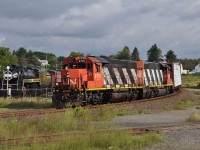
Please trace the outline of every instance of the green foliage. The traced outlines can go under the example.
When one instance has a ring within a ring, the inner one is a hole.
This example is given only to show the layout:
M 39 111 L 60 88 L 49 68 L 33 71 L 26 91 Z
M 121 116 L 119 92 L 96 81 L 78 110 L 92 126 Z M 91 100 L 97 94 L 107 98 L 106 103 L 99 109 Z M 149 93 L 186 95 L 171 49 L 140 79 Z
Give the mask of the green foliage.
M 135 47 L 131 55 L 131 59 L 134 61 L 136 61 L 140 60 L 139 53 L 137 47 Z
M 67 58 L 63 56 L 59 56 L 57 59 L 57 61 L 60 61 L 61 62 L 65 60 Z
M 92 131 L 88 129 L 87 134 L 73 134 L 72 132 L 65 136 L 62 140 L 43 144 L 41 143 L 34 143 L 30 145 L 17 145 L 12 149 L 53 149 L 51 150 L 58 149 L 67 149 L 80 150 L 78 149 L 87 150 L 123 149 L 143 148 L 154 144 L 162 141 L 165 139 L 161 135 L 157 134 L 149 134 L 137 136 L 138 135 L 132 136 L 128 131 L 118 130 L 108 130 L 108 132 L 103 132 L 97 128 L 94 128 Z M 25 137 L 26 136 L 30 137 L 34 135 L 34 133 L 38 133 L 43 134 L 50 133 L 56 131 L 58 133 L 62 131 L 69 131 L 65 129 L 70 126 L 73 131 L 74 127 L 79 128 L 83 127 L 79 122 L 75 122 L 74 118 L 71 118 L 70 113 L 67 113 L 66 117 L 57 115 L 53 115 L 51 116 L 43 117 L 37 120 L 32 119 L 24 120 L 15 120 L 13 119 L 5 121 L 0 121 L 0 129 L 2 129 L 1 133 L 0 138 L 5 138 L 6 131 L 9 129 L 10 136 L 6 137 L 6 138 L 13 137 L 19 137 L 24 135 L 24 143 L 29 142 Z
M 199 106 L 200 104 L 200 99 L 192 99 L 194 100 L 189 100 L 178 103 L 174 108 L 177 110 L 184 110 L 192 107 L 193 106 Z
M 190 101 L 185 101 L 187 102 L 182 102 L 178 103 L 175 107 L 176 110 L 184 110 L 189 108 L 192 107 L 192 102 Z
M 11 99 L 6 99 L 0 98 L 0 108 L 18 109 L 26 109 L 30 108 L 34 109 L 45 108 L 50 108 L 51 106 L 51 100 L 49 99 L 46 100 L 41 98 L 25 98 L 13 99 L 15 98 Z
M 119 59 L 130 60 L 131 59 L 131 55 L 128 47 L 126 45 L 121 52 L 120 50 L 116 55 L 111 56 L 115 59 Z
M 69 56 L 72 57 L 81 56 L 85 56 L 85 54 L 80 52 L 76 52 L 72 51 Z
M 200 63 L 200 59 L 190 59 L 184 58 L 186 59 L 179 59 L 179 62 L 183 65 L 183 69 L 186 70 L 191 70 L 189 71 L 193 70 L 196 65 Z
M 19 56 L 19 66 L 27 66 L 28 64 L 27 60 L 25 56 L 21 56 L 20 58 Z
M 20 58 L 21 57 L 25 57 L 27 54 L 27 49 L 26 49 L 22 47 L 20 47 L 16 52 L 14 49 L 13 54 L 18 55 L 16 56 Z
M 116 114 L 113 108 L 102 107 L 98 109 L 97 109 L 93 112 L 92 119 L 95 121 L 108 121 L 114 118 Z
M 145 114 L 149 114 L 150 112 L 146 110 L 141 109 L 137 111 L 135 110 L 129 110 L 122 108 L 117 111 L 117 116 L 123 116 L 128 115 L 132 115 Z
M 182 87 L 193 88 L 200 88 L 198 86 L 200 82 L 200 74 L 186 74 L 181 76 L 182 80 Z
M 4 47 L 0 47 L 0 78 L 2 77 L 3 71 L 4 70 L 6 69 L 6 66 L 10 66 L 12 64 L 18 65 L 16 64 L 18 64 L 18 60 L 16 56 L 17 55 L 12 55 L 9 50 L 9 48 Z
M 153 46 L 152 44 L 152 47 L 147 51 L 148 61 L 151 62 L 159 62 L 162 57 L 162 50 L 160 48 L 159 49 L 155 43 Z
M 157 134 L 151 134 L 139 136 L 133 136 L 126 132 L 121 131 L 115 132 L 113 131 L 108 133 L 88 134 L 73 136 L 67 136 L 61 141 L 45 143 L 45 144 L 35 144 L 20 146 L 15 146 L 13 149 L 24 149 L 28 150 L 37 149 L 44 149 L 53 150 L 57 149 L 76 150 L 106 150 L 110 149 L 115 150 L 119 150 L 121 149 L 126 150 L 138 148 L 142 148 L 153 145 L 154 144 L 160 142 L 162 142 L 164 139 L 161 135 Z M 9 148 L 10 149 L 12 149 L 12 148 L 13 147 Z
M 166 55 L 165 53 L 166 61 L 168 62 L 172 62 L 172 63 L 177 61 L 177 55 L 175 55 L 173 50 L 169 50 L 167 53 Z

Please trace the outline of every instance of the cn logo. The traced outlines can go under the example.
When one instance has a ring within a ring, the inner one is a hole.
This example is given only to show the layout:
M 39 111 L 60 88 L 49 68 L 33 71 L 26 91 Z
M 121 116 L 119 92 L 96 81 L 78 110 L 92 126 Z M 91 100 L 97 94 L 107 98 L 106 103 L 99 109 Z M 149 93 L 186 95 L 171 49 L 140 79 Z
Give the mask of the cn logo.
M 75 79 L 70 79 L 70 83 L 74 85 L 76 85 L 77 81 L 76 77 Z

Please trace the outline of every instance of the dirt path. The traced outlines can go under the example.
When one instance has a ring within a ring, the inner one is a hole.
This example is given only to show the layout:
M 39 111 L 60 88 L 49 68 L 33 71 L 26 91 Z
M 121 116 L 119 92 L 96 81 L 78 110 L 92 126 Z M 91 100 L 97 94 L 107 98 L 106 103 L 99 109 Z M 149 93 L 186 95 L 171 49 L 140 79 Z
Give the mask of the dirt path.
M 176 110 L 164 112 L 155 113 L 151 114 L 133 115 L 122 116 L 114 118 L 114 120 L 110 123 L 113 125 L 123 127 L 142 127 L 146 128 L 149 127 L 173 125 L 180 125 L 181 127 L 180 129 L 172 128 L 169 130 L 162 130 L 161 133 L 165 138 L 165 142 L 157 144 L 147 148 L 144 150 L 170 150 L 168 149 L 175 150 L 200 150 L 200 123 L 198 124 L 194 124 L 194 127 L 190 128 L 186 127 L 184 127 L 184 124 L 188 123 L 187 118 L 192 114 L 196 112 L 200 112 L 200 110 L 199 109 L 191 108 L 192 109 L 182 110 Z
M 145 114 L 135 115 L 119 116 L 113 119 L 112 124 L 117 125 L 115 126 L 132 127 L 149 127 L 165 125 L 176 125 L 186 123 L 187 118 L 192 114 L 196 112 L 200 112 L 200 110 L 193 108 L 194 109 L 182 110 L 175 110 L 171 111 L 163 112 L 152 114 Z

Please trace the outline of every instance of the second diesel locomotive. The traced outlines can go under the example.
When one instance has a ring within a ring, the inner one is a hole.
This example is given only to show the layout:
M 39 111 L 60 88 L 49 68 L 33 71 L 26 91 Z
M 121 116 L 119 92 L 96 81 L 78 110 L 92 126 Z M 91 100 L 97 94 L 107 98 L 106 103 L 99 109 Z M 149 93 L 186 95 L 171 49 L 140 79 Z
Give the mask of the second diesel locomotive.
M 63 68 L 61 71 L 61 82 L 57 82 L 53 94 L 52 100 L 53 104 L 56 108 L 71 107 L 78 105 L 96 104 L 113 102 L 122 101 L 130 101 L 138 99 L 155 97 L 161 95 L 169 94 L 180 88 L 181 84 L 181 80 L 180 65 L 176 63 L 167 63 L 165 62 L 161 63 L 138 61 L 123 60 L 113 59 L 106 57 L 85 56 L 83 57 L 67 57 L 63 63 Z
M 13 97 L 34 96 L 38 96 L 42 94 L 46 94 L 46 92 L 51 92 L 51 88 L 55 85 L 55 81 L 59 82 L 60 76 L 60 72 L 55 70 L 41 70 L 35 69 L 28 67 L 11 65 L 8 69 L 3 72 L 3 78 L 1 82 L 0 80 L 0 97 L 5 97 L 9 96 Z

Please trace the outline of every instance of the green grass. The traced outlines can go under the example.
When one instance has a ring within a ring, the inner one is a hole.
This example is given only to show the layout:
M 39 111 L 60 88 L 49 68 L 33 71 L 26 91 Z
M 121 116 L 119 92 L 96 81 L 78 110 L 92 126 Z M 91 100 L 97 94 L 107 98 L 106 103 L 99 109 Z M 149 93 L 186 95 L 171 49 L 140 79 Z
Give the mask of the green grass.
M 94 124 L 96 125 L 92 124 L 97 121 L 106 121 L 110 120 L 115 117 L 115 113 L 113 112 L 109 112 L 106 108 L 104 109 L 96 109 L 95 111 L 91 112 L 88 110 L 81 107 L 77 107 L 76 109 L 71 110 L 66 110 L 65 113 L 54 114 L 48 115 L 44 115 L 39 117 L 35 117 L 25 118 L 18 119 L 14 117 L 6 120 L 0 120 L 0 132 L 1 130 L 0 138 L 18 137 L 31 136 L 36 136 L 45 134 L 60 133 L 64 133 L 70 131 L 92 131 L 92 130 L 97 128 L 102 129 L 109 128 L 107 125 L 103 124 Z
M 200 74 L 186 74 L 188 75 L 184 75 L 180 76 L 182 77 L 182 87 L 195 88 L 200 88 Z
M 174 108 L 174 109 L 178 110 L 182 110 L 190 108 L 194 106 L 199 107 L 200 105 L 200 99 L 199 98 L 197 99 L 189 100 L 178 103 Z
M 37 98 L 23 98 L 13 99 L 15 98 L 8 99 L 4 99 L 0 98 L 0 108 L 18 109 L 28 109 L 30 108 L 35 109 L 44 108 L 48 108 L 52 107 L 52 103 L 51 99 Z
M 145 114 L 149 114 L 150 112 L 146 110 L 142 109 L 138 110 L 139 111 L 130 110 L 123 108 L 122 108 L 118 110 L 116 114 L 118 116 L 132 115 Z
M 200 95 L 200 91 L 193 91 L 194 94 L 199 95 Z
M 156 134 L 151 134 L 140 136 L 133 136 L 130 134 L 124 131 L 112 131 L 114 132 L 105 133 L 101 133 L 89 135 L 88 134 L 84 135 L 79 135 L 66 137 L 63 141 L 60 141 L 47 144 L 35 144 L 28 146 L 23 146 L 13 147 L 13 149 L 44 149 L 53 150 L 57 149 L 76 150 L 106 150 L 110 149 L 117 150 L 121 149 L 128 150 L 128 149 L 141 148 L 146 147 L 159 142 L 161 142 L 165 139 L 160 135 Z
M 190 118 L 186 119 L 191 122 L 200 122 L 200 111 L 199 113 L 195 113 L 188 117 Z
M 75 131 L 80 132 L 84 131 L 89 134 L 83 134 L 69 135 L 61 141 L 46 144 L 42 144 L 34 143 L 28 146 L 23 145 L 12 148 L 15 149 L 72 149 L 76 150 L 83 149 L 88 150 L 117 149 L 128 149 L 145 147 L 157 142 L 161 142 L 163 139 L 163 137 L 157 134 L 151 134 L 140 136 L 134 136 L 124 131 L 110 130 L 109 129 L 115 129 L 105 121 L 111 120 L 116 114 L 115 109 L 106 108 L 102 108 L 91 110 L 85 109 L 81 107 L 78 107 L 75 109 L 66 110 L 65 113 L 47 115 L 24 118 L 18 119 L 14 117 L 4 120 L 0 120 L 0 129 L 1 133 L 0 135 L 0 139 L 7 139 L 11 138 L 22 137 L 25 139 L 24 144 L 28 137 L 43 135 L 52 134 L 61 134 Z M 103 130 L 107 130 L 107 128 L 110 132 L 100 132 Z M 0 150 L 4 148 L 0 146 Z

